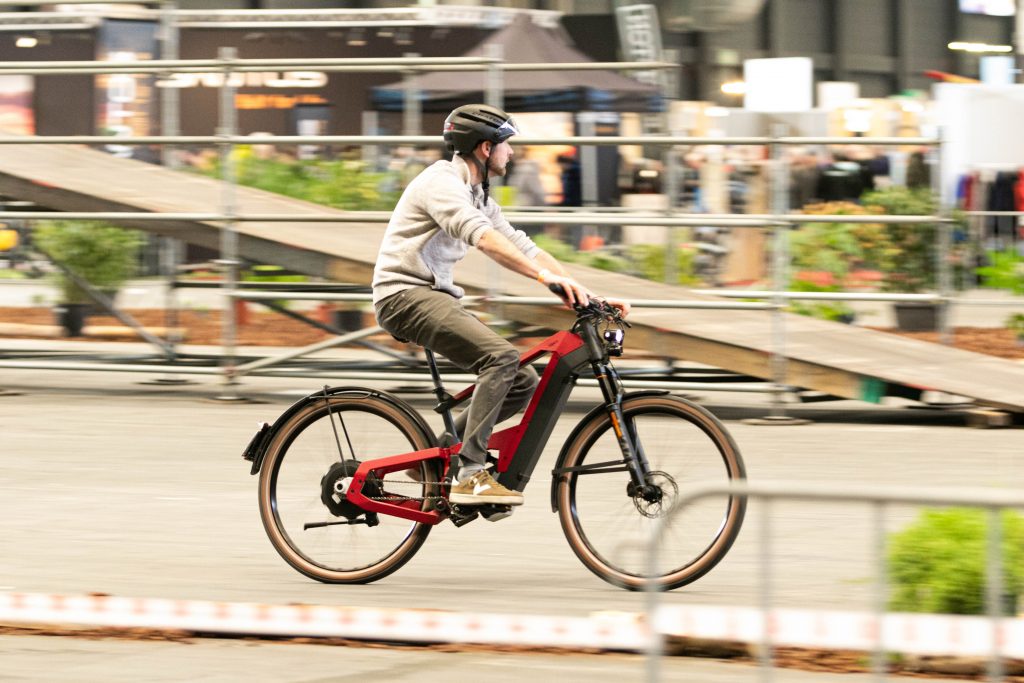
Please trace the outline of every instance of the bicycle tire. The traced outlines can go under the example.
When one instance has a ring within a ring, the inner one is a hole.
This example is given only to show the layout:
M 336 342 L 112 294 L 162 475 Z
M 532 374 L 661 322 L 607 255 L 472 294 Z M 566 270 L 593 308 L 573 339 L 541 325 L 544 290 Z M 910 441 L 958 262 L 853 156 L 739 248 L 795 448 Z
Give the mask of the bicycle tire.
M 362 392 L 352 395 L 334 394 L 327 401 L 313 400 L 281 425 L 269 444 L 259 478 L 259 507 L 263 526 L 274 548 L 289 565 L 304 575 L 325 583 L 346 584 L 368 583 L 388 576 L 409 561 L 424 543 L 432 526 L 383 514 L 376 518 L 376 527 L 338 515 L 338 510 L 345 505 L 343 494 L 333 500 L 334 512 L 322 497 L 326 480 L 344 478 L 365 460 L 432 448 L 434 439 L 401 404 Z M 438 495 L 439 469 L 426 462 L 420 468 L 420 489 L 411 478 L 406 482 L 422 494 L 424 510 L 430 505 L 429 497 Z M 404 475 L 393 473 L 380 483 L 382 489 Z M 360 518 L 360 511 L 351 503 L 342 511 Z M 347 459 L 343 453 L 351 448 L 355 457 Z M 361 518 L 370 520 L 364 511 Z
M 685 527 L 694 537 L 680 537 L 670 529 L 665 532 L 672 545 L 663 542 L 658 569 L 652 577 L 647 564 L 646 546 L 653 519 L 665 515 L 683 484 L 719 479 L 745 480 L 745 468 L 739 450 L 723 425 L 706 409 L 678 397 L 664 395 L 628 398 L 622 403 L 623 414 L 631 433 L 638 434 L 652 470 L 659 471 L 659 488 L 670 500 L 658 502 L 658 509 L 626 491 L 631 479 L 622 466 L 613 472 L 569 472 L 558 475 L 556 499 L 561 526 L 572 550 L 588 569 L 608 583 L 630 590 L 643 590 L 653 579 L 660 590 L 670 590 L 693 582 L 706 574 L 725 557 L 739 533 L 745 513 L 745 497 L 729 497 L 720 516 L 710 504 L 711 520 L 702 508 L 693 515 L 689 506 L 676 515 L 673 527 Z M 623 460 L 609 415 L 601 412 L 580 428 L 567 448 L 562 466 L 568 468 Z M 676 461 L 690 469 L 678 474 Z M 623 539 L 610 538 L 618 533 Z

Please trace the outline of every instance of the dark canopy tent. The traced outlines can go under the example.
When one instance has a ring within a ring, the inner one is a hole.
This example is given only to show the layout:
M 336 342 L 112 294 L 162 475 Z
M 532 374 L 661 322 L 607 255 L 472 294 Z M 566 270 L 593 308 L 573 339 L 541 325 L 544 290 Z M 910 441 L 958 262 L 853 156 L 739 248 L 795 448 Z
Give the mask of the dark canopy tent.
M 505 71 L 503 75 L 504 109 L 514 112 L 593 111 L 626 112 L 642 112 L 661 111 L 663 104 L 661 95 L 657 88 L 609 70 L 548 70 L 544 71 Z M 402 111 L 406 89 L 418 91 L 422 110 L 428 112 L 446 112 L 468 102 L 484 102 L 486 73 L 481 71 L 443 71 L 422 74 L 400 82 L 374 88 L 372 101 L 375 109 L 383 111 Z M 528 16 L 519 16 L 511 23 L 482 42 L 463 56 L 470 57 L 486 57 L 489 45 L 500 44 L 504 61 L 510 63 L 569 63 L 594 61 L 575 48 L 564 30 L 543 28 L 534 24 Z

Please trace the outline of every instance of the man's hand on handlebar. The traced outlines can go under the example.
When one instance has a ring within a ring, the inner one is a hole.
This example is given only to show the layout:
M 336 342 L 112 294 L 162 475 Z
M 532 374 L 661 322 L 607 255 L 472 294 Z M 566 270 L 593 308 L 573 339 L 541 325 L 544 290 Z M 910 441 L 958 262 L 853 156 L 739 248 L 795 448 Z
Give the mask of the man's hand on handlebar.
M 610 306 L 618 310 L 621 318 L 627 318 L 630 312 L 631 307 L 628 301 L 615 298 L 603 298 L 604 302 Z
M 537 279 L 565 301 L 567 307 L 571 308 L 576 305 L 586 307 L 589 303 L 589 293 L 583 286 L 571 277 L 556 274 L 547 269 L 543 269 Z

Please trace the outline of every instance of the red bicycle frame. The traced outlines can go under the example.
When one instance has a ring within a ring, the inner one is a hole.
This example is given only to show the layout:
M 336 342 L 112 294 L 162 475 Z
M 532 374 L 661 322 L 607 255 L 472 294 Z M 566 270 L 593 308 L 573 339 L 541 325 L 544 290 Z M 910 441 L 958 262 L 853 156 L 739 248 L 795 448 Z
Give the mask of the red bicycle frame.
M 592 354 L 583 338 L 573 332 L 562 330 L 520 356 L 520 367 L 530 364 L 546 354 L 552 355 L 521 421 L 516 425 L 492 434 L 488 443 L 489 449 L 499 452 L 496 468 L 498 481 L 508 488 L 521 491 L 525 488 L 578 377 L 580 369 L 592 361 Z M 370 476 L 382 481 L 385 474 L 415 467 L 425 460 L 440 459 L 442 480 L 448 477 L 452 455 L 459 453 L 461 443 L 448 447 L 437 447 L 363 462 L 354 475 L 347 492 L 347 499 L 365 510 L 435 525 L 447 517 L 447 510 L 422 510 L 422 499 L 390 496 L 394 502 L 372 499 L 363 494 L 363 487 Z M 472 385 L 453 397 L 444 407 L 449 410 L 469 399 L 476 387 Z

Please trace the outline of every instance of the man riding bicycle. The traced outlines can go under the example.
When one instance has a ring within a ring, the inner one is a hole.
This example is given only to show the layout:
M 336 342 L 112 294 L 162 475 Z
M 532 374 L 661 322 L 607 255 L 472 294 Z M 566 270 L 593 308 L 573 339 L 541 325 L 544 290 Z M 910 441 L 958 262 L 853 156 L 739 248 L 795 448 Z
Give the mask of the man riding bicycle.
M 470 405 L 454 423 L 462 441 L 460 466 L 448 499 L 460 505 L 520 505 L 523 494 L 500 485 L 487 470 L 487 444 L 495 424 L 514 415 L 527 405 L 539 379 L 532 367 L 519 368 L 519 355 L 512 345 L 473 316 L 459 302 L 465 291 L 454 283 L 453 268 L 473 245 L 505 268 L 548 285 L 560 285 L 566 305 L 586 305 L 593 294 L 568 274 L 559 262 L 536 245 L 525 233 L 511 226 L 489 194 L 489 176 L 504 176 L 513 151 L 508 139 L 519 132 L 511 116 L 497 108 L 476 103 L 456 108 L 445 120 L 443 136 L 447 151 L 454 154 L 451 161 L 440 160 L 424 170 L 408 185 L 397 204 L 379 250 L 372 284 L 374 304 L 379 325 L 394 336 L 412 341 L 448 358 L 455 365 L 478 376 Z M 609 303 L 628 315 L 629 303 L 608 299 Z

